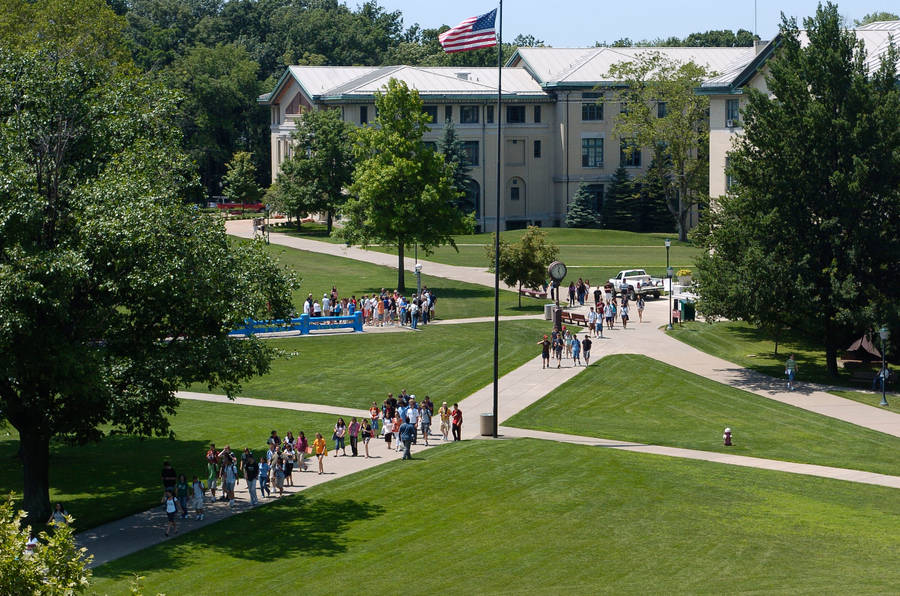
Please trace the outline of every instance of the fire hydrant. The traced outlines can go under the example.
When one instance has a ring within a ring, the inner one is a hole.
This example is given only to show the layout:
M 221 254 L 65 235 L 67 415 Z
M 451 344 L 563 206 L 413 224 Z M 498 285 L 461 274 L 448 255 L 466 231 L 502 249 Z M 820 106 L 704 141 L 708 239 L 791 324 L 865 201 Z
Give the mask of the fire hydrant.
M 725 428 L 724 431 L 723 437 L 724 445 L 727 446 L 732 446 L 732 432 L 730 428 Z

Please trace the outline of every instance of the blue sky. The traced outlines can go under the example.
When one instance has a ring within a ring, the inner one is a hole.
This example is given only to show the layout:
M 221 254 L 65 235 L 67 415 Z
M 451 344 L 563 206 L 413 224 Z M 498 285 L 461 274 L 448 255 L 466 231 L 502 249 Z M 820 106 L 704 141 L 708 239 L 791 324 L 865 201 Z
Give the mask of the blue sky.
M 653 0 L 634 2 L 602 2 L 594 0 L 504 0 L 504 40 L 510 41 L 519 33 L 531 34 L 555 47 L 577 47 L 592 46 L 596 40 L 610 42 L 627 36 L 635 41 L 673 35 L 684 37 L 690 33 L 715 29 L 754 29 L 754 0 L 689 0 L 680 2 Z M 445 24 L 452 26 L 467 17 L 487 12 L 497 6 L 499 2 L 487 0 L 457 0 L 450 2 L 427 0 L 379 0 L 379 4 L 389 11 L 400 10 L 403 14 L 405 28 L 417 22 L 424 28 L 433 28 Z M 796 17 L 802 27 L 802 18 L 814 14 L 818 2 L 814 0 L 756 0 L 758 32 L 763 39 L 769 39 L 777 32 L 781 12 Z M 893 0 L 846 0 L 838 5 L 839 11 L 851 21 L 868 13 L 882 11 L 898 12 Z

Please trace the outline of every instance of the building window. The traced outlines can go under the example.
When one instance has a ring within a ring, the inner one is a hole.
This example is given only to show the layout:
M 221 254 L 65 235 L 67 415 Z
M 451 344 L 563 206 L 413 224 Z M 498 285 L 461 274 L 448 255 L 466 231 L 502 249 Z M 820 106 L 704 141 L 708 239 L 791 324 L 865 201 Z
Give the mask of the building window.
M 731 120 L 734 124 L 738 123 L 740 119 L 739 104 L 739 99 L 726 99 L 726 120 Z
M 534 158 L 541 158 L 541 141 L 539 140 L 535 140 L 534 143 L 533 154 Z
M 586 189 L 591 198 L 593 208 L 599 213 L 602 209 L 604 194 L 604 184 L 588 184 Z
M 730 169 L 730 157 L 726 157 L 725 165 L 726 183 L 726 190 L 730 191 L 735 183 L 735 179 Z
M 603 95 L 599 93 L 582 93 L 582 100 L 592 100 L 582 102 L 582 121 L 596 121 L 603 120 L 603 104 L 598 101 Z
M 525 106 L 507 106 L 507 114 L 506 119 L 508 124 L 512 124 L 525 123 Z
M 453 107 L 449 105 L 445 107 L 445 121 L 452 121 L 453 119 Z
M 493 123 L 494 121 L 494 106 L 492 105 L 488 105 L 490 106 L 486 106 L 486 123 Z
M 603 151 L 604 147 L 603 138 L 582 138 L 582 167 L 590 168 L 603 166 Z
M 367 124 L 368 122 L 368 112 L 367 107 L 369 106 L 360 106 L 360 124 Z
M 521 200 L 520 199 L 520 188 L 517 186 L 512 186 L 510 189 L 510 200 L 515 201 Z
M 479 166 L 479 141 L 462 141 L 462 147 L 466 157 L 466 164 L 470 166 Z
M 633 140 L 626 140 L 622 139 L 620 146 L 620 164 L 626 167 L 641 167 L 641 151 L 640 149 Z
M 657 102 L 657 118 L 664 118 L 667 114 L 667 102 Z
M 534 105 L 534 122 L 536 123 L 540 123 L 541 121 L 541 107 L 540 105 L 536 105 L 535 107 Z
M 460 124 L 477 124 L 479 121 L 479 106 L 475 105 L 464 105 L 460 107 Z
M 434 124 L 437 120 L 438 114 L 438 110 L 437 106 L 424 106 L 423 112 L 429 116 L 429 122 Z

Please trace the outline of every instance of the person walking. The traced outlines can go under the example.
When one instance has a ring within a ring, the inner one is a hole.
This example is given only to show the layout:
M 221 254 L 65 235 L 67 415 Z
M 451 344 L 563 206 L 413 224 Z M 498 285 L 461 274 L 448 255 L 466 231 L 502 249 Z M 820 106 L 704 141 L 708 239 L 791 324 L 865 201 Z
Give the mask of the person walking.
M 296 458 L 292 442 L 289 442 L 283 448 L 283 454 L 286 486 L 294 486 L 293 484 L 292 475 Z
M 420 408 L 420 426 L 425 446 L 429 445 L 429 439 L 432 416 L 431 409 L 422 404 Z
M 284 460 L 280 453 L 274 460 L 274 477 L 275 481 L 274 483 L 279 492 L 279 497 L 283 496 L 284 482 L 285 475 Z
M 260 495 L 267 498 L 271 497 L 271 491 L 269 488 L 270 475 L 271 471 L 270 459 L 268 453 L 264 454 L 259 464 L 259 472 L 258 481 Z
M 63 526 L 68 525 L 67 518 L 68 514 L 61 502 L 57 502 L 55 506 L 54 510 L 51 515 L 47 522 L 46 521 L 47 525 L 52 525 L 54 524 Z
M 637 310 L 639 317 L 639 323 L 642 323 L 642 315 L 644 310 L 645 304 L 643 296 L 639 295 L 636 302 Z
M 627 324 L 629 319 L 629 308 L 627 302 L 624 302 L 621 308 L 621 318 L 623 329 L 627 328 Z
M 250 500 L 252 506 L 258 505 L 257 491 L 256 491 L 260 468 L 253 455 L 249 454 L 243 466 L 244 470 L 244 477 L 247 483 Z
M 415 425 L 408 420 L 401 424 L 399 432 L 401 441 L 403 446 L 403 453 L 402 460 L 412 459 L 410 451 L 411 445 L 417 431 Z
M 174 494 L 173 490 L 166 489 L 163 498 L 161 502 L 164 504 L 167 517 L 167 524 L 165 532 L 165 537 L 169 536 L 171 530 L 173 534 L 178 532 L 176 524 L 175 516 L 180 506 Z
M 446 401 L 444 401 L 438 411 L 441 423 L 440 425 L 440 429 L 442 436 L 442 441 L 447 442 L 450 429 L 450 423 L 451 413 Z
M 577 366 L 581 364 L 580 353 L 581 344 L 578 338 L 577 334 L 573 334 L 571 341 L 571 349 L 574 366 Z
M 341 416 L 335 425 L 333 433 L 334 447 L 334 457 L 338 456 L 337 452 L 339 448 L 343 451 L 343 455 L 346 456 L 345 438 L 346 430 L 346 424 Z
M 184 474 L 179 474 L 175 489 L 175 494 L 179 502 L 181 509 L 181 517 L 182 519 L 186 518 L 188 514 L 189 498 L 190 492 L 186 477 Z
M 547 335 L 544 335 L 542 340 L 536 343 L 541 346 L 542 362 L 542 369 L 549 368 L 550 366 L 550 353 L 551 343 L 549 340 Z
M 563 348 L 563 339 L 560 333 L 556 333 L 553 339 L 553 349 L 555 357 L 557 361 L 557 368 L 561 368 L 561 363 Z
M 226 459 L 222 473 L 223 477 L 223 486 L 226 497 L 228 501 L 229 507 L 233 508 L 235 503 L 234 491 L 238 476 L 238 472 L 234 457 L 229 454 Z
M 788 385 L 788 390 L 793 392 L 793 384 L 798 367 L 796 362 L 794 358 L 794 354 L 790 354 L 788 359 L 785 365 L 785 373 L 787 377 Z
M 592 346 L 592 342 L 589 336 L 586 336 L 582 341 L 582 352 L 584 361 L 584 365 L 586 368 L 589 364 L 590 356 L 590 351 Z
M 453 441 L 461 441 L 461 429 L 463 420 L 463 416 L 461 411 L 456 403 L 454 403 L 451 415 L 452 427 Z
M 318 462 L 318 474 L 320 475 L 324 473 L 323 462 L 323 458 L 327 456 L 327 448 L 326 443 L 321 433 L 316 433 L 314 443 L 313 441 L 313 446 Z
M 375 432 L 368 420 L 363 422 L 361 434 L 362 436 L 365 453 L 365 458 L 369 458 L 369 444 L 370 440 L 374 437 Z
M 210 447 L 206 454 L 207 470 L 207 486 L 210 492 L 212 500 L 215 501 L 217 488 L 216 484 L 218 476 L 218 454 L 214 444 L 210 444 Z
M 350 440 L 351 451 L 351 455 L 354 457 L 358 456 L 358 437 L 361 426 L 355 417 L 353 417 L 350 424 L 348 428 L 348 432 Z
M 204 519 L 204 494 L 205 490 L 203 485 L 198 476 L 194 475 L 192 484 L 193 496 L 193 507 L 195 510 L 196 516 L 196 520 L 199 521 Z

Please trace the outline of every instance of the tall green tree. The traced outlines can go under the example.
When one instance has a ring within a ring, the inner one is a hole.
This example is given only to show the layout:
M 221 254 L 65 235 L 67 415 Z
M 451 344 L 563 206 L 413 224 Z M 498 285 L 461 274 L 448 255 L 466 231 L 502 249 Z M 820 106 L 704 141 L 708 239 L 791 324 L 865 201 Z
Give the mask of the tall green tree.
M 352 179 L 353 163 L 350 125 L 342 121 L 340 109 L 306 111 L 298 121 L 293 136 L 293 151 L 291 157 L 283 162 L 277 179 L 279 202 L 288 212 L 296 214 L 299 227 L 301 214 L 315 212 L 325 212 L 327 219 L 327 232 L 331 234 L 334 215 L 340 210 L 346 199 L 345 191 Z
M 273 352 L 259 341 L 233 341 L 226 333 L 248 316 L 289 314 L 292 283 L 256 244 L 232 246 L 226 238 L 222 222 L 185 206 L 182 197 L 197 181 L 190 162 L 180 151 L 178 130 L 172 124 L 176 98 L 173 93 L 142 78 L 117 75 L 99 66 L 38 48 L 27 52 L 0 51 L 0 412 L 20 433 L 24 504 L 32 523 L 49 517 L 50 440 L 57 438 L 77 443 L 96 439 L 112 429 L 144 435 L 168 433 L 168 418 L 178 404 L 175 391 L 194 381 L 223 386 L 232 395 L 242 379 L 266 371 Z
M 896 330 L 900 315 L 900 91 L 897 84 L 898 50 L 892 46 L 880 58 L 880 67 L 868 72 L 864 47 L 852 32 L 844 30 L 836 5 L 826 4 L 804 23 L 809 45 L 801 45 L 796 20 L 783 20 L 776 53 L 768 62 L 767 88 L 775 98 L 751 88 L 744 116 L 744 133 L 729 156 L 729 170 L 737 185 L 710 210 L 709 221 L 698 230 L 697 240 L 704 248 L 697 262 L 703 309 L 708 313 L 762 324 L 785 323 L 824 345 L 828 370 L 837 375 L 837 351 L 867 330 L 886 323 Z M 759 305 L 759 297 L 771 297 L 775 287 L 779 296 L 770 304 Z
M 220 183 L 225 173 L 225 164 L 236 152 L 245 151 L 253 154 L 259 183 L 266 186 L 268 181 L 270 145 L 268 112 L 255 101 L 264 88 L 258 79 L 258 66 L 243 47 L 231 43 L 212 47 L 194 47 L 175 60 L 162 75 L 167 84 L 180 92 L 183 98 L 179 105 L 179 124 L 184 136 L 184 143 L 189 154 L 199 166 L 201 180 L 207 196 L 221 195 Z
M 344 208 L 346 220 L 343 232 L 347 242 L 365 246 L 373 242 L 390 243 L 398 247 L 398 290 L 405 290 L 404 267 L 404 249 L 417 242 L 428 255 L 435 246 L 449 244 L 455 248 L 454 234 L 469 233 L 474 229 L 474 216 L 462 213 L 454 204 L 461 194 L 453 185 L 453 168 L 445 162 L 442 156 L 427 148 L 422 141 L 429 119 L 417 91 L 409 89 L 404 82 L 390 79 L 384 93 L 377 93 L 375 99 L 377 114 L 375 126 L 356 129 L 354 151 L 357 162 L 350 194 Z
M 452 183 L 455 190 L 460 193 L 460 197 L 455 202 L 458 207 L 464 208 L 465 198 L 471 183 L 469 175 L 471 167 L 467 164 L 471 163 L 470 157 L 466 151 L 462 142 L 458 138 L 453 121 L 447 120 L 444 125 L 444 131 L 439 148 L 444 160 L 452 169 Z
M 667 158 L 665 152 L 657 148 L 646 172 L 641 178 L 635 181 L 636 191 L 639 196 L 639 222 L 637 231 L 644 232 L 671 232 L 674 228 L 674 222 L 667 207 L 675 190 L 668 175 L 668 169 L 664 162 Z
M 538 227 L 529 226 L 518 242 L 509 243 L 501 239 L 499 265 L 500 277 L 507 285 L 517 287 L 520 292 L 523 286 L 534 288 L 542 287 L 546 283 L 548 276 L 547 268 L 558 256 L 559 252 L 558 247 L 548 240 L 546 233 Z M 486 248 L 490 271 L 495 272 L 495 237 Z M 521 291 L 518 299 L 518 306 L 521 307 Z
M 224 196 L 230 201 L 244 203 L 257 203 L 263 195 L 263 191 L 256 182 L 256 170 L 252 159 L 252 155 L 246 152 L 237 152 L 226 166 L 226 172 L 223 178 L 222 187 Z
M 593 206 L 594 199 L 593 195 L 589 192 L 586 184 L 582 183 L 577 190 L 566 216 L 566 226 L 574 228 L 595 228 L 600 227 L 600 215 Z
M 854 25 L 857 27 L 863 26 L 873 22 L 884 21 L 889 21 L 900 20 L 900 16 L 894 13 L 883 11 L 868 13 L 860 19 L 854 19 Z
M 655 51 L 639 54 L 633 61 L 617 63 L 610 68 L 609 77 L 622 83 L 622 88 L 614 94 L 614 100 L 628 107 L 617 116 L 614 132 L 621 138 L 634 139 L 638 147 L 654 147 L 661 144 L 667 149 L 666 169 L 678 192 L 670 198 L 668 207 L 675 220 L 680 240 L 687 240 L 689 214 L 704 199 L 708 183 L 709 98 L 693 92 L 710 73 L 707 69 L 692 62 L 681 63 Z M 658 103 L 664 103 L 666 107 L 659 109 Z
M 620 165 L 614 173 L 609 186 L 606 190 L 601 211 L 601 219 L 602 227 L 606 229 L 630 229 L 634 224 L 633 198 L 635 190 L 634 183 L 625 167 Z

